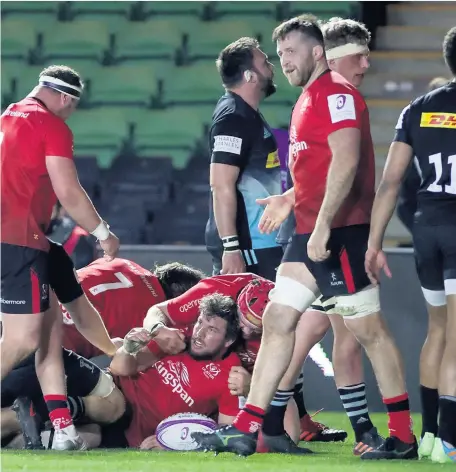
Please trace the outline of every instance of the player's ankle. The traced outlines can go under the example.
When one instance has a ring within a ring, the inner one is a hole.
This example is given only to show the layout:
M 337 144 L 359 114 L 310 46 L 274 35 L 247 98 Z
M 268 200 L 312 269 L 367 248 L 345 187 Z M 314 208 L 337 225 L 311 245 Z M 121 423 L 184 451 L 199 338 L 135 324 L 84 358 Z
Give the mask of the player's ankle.
M 263 422 L 265 414 L 264 410 L 260 408 L 250 404 L 246 404 L 243 410 L 239 412 L 239 413 L 233 423 L 233 425 L 240 431 L 247 434 L 257 433 L 261 426 Z

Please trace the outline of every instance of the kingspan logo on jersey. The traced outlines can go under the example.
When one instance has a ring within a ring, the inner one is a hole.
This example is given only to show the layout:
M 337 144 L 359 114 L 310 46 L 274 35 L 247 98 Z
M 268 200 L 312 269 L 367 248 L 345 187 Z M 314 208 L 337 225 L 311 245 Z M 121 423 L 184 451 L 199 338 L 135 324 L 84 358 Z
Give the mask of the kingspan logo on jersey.
M 293 158 L 297 157 L 300 151 L 308 149 L 308 144 L 304 141 L 297 142 L 297 131 L 295 126 L 292 126 L 290 130 L 290 151 Z
M 175 362 L 169 360 L 165 362 L 160 361 L 155 364 L 155 367 L 160 375 L 164 384 L 172 386 L 172 392 L 177 393 L 184 402 L 190 407 L 194 405 L 194 400 L 188 393 L 184 387 L 190 387 L 190 381 L 188 369 L 185 364 L 179 361 Z

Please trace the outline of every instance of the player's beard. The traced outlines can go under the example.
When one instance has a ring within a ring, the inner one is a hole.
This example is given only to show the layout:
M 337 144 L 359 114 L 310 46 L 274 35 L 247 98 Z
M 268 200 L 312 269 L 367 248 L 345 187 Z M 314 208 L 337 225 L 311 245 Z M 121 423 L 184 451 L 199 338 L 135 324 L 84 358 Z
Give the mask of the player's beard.
M 220 347 L 217 351 L 213 352 L 207 352 L 197 353 L 192 350 L 191 343 L 188 349 L 189 356 L 190 355 L 194 360 L 201 361 L 209 361 L 222 357 L 223 350 L 223 346 Z
M 307 65 L 302 68 L 301 80 L 299 85 L 300 87 L 304 87 L 309 81 L 317 66 L 316 62 L 313 62 L 310 67 L 306 67 Z
M 272 95 L 276 92 L 276 86 L 273 79 L 273 75 L 269 76 L 271 77 L 266 77 L 265 75 L 261 74 L 257 71 L 256 71 L 258 76 L 261 78 L 261 90 L 264 96 L 264 98 L 267 98 Z

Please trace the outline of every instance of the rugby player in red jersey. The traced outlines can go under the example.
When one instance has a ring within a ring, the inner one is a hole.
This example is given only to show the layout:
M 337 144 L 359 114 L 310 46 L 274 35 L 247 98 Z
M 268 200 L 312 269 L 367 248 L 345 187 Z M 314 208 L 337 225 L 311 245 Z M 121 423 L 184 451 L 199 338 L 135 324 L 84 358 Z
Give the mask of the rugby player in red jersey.
M 76 449 L 85 447 L 76 435 L 67 406 L 58 327 L 55 321 L 59 313 L 54 303 L 50 304 L 48 261 L 49 244 L 45 235 L 50 223 L 52 210 L 57 196 L 72 218 L 85 229 L 98 238 L 106 256 L 112 259 L 118 253 L 119 241 L 100 217 L 78 181 L 76 169 L 73 160 L 73 143 L 72 134 L 65 121 L 75 109 L 82 92 L 82 83 L 78 74 L 66 66 L 50 66 L 41 72 L 38 85 L 26 98 L 9 106 L 1 116 L 0 132 L 1 150 L 1 306 L 3 330 L 1 349 L 1 371 L 2 379 L 22 360 L 38 349 L 36 357 L 37 370 L 53 423 L 57 426 L 58 449 Z
M 294 206 L 297 228 L 277 273 L 275 288 L 269 293 L 270 302 L 264 315 L 262 343 L 254 369 L 251 387 L 247 402 L 231 427 L 208 434 L 193 434 L 202 448 L 248 455 L 255 452 L 258 432 L 262 425 L 265 413 L 292 358 L 295 341 L 295 330 L 301 316 L 320 294 L 326 297 L 335 297 L 335 311 L 343 316 L 346 324 L 362 344 L 373 366 L 388 411 L 390 436 L 382 445 L 361 455 L 361 459 L 411 459 L 417 457 L 417 446 L 412 427 L 401 356 L 380 314 L 379 289 L 371 284 L 364 269 L 364 255 L 367 247 L 370 215 L 374 195 L 375 165 L 367 107 L 360 93 L 340 75 L 330 71 L 325 54 L 323 35 L 315 18 L 301 17 L 291 19 L 277 27 L 273 35 L 284 72 L 291 84 L 304 88 L 291 115 L 290 138 L 295 150 L 290 159 L 294 188 L 270 202 L 261 224 L 264 229 L 280 225 Z M 266 444 L 278 448 L 291 442 L 285 435 L 269 436 L 262 431 Z M 309 450 L 297 448 L 295 452 L 305 454 Z
M 343 317 L 334 310 L 335 304 L 333 299 L 326 299 L 323 304 L 318 301 L 313 304 L 300 319 L 296 332 L 296 344 L 292 360 L 282 381 L 281 386 L 289 385 L 289 389 L 279 389 L 276 393 L 264 421 L 264 429 L 271 435 L 281 434 L 286 405 L 291 394 L 296 401 L 301 419 L 301 439 L 308 441 L 327 441 L 344 440 L 347 436 L 345 432 L 318 428 L 308 415 L 302 400 L 302 366 L 314 345 L 322 340 L 328 329 L 332 326 L 334 338 L 332 357 L 336 385 L 343 405 L 355 434 L 354 454 L 356 455 L 379 446 L 383 440 L 374 426 L 368 412 L 362 355 L 362 348 L 355 336 L 345 325 Z M 354 86 L 360 87 L 369 66 L 369 45 L 371 34 L 362 23 L 349 19 L 333 18 L 321 25 L 325 43 L 326 55 L 330 69 L 340 74 Z M 281 236 L 288 242 L 291 238 L 294 231 L 289 219 L 281 227 Z M 295 154 L 300 143 L 293 143 L 290 153 Z M 269 203 L 269 198 L 259 201 L 263 206 Z M 297 395 L 298 385 L 301 385 L 301 393 Z
M 115 381 L 114 385 L 111 376 L 83 358 L 70 354 L 67 373 L 71 390 L 78 388 L 92 393 L 83 399 L 87 421 L 98 423 L 114 423 L 104 427 L 102 447 L 146 447 L 158 424 L 168 416 L 183 412 L 193 412 L 211 416 L 218 415 L 217 420 L 220 425 L 230 424 L 239 410 L 238 398 L 230 393 L 228 386 L 228 377 L 232 368 L 240 365 L 239 357 L 230 350 L 240 334 L 237 306 L 233 299 L 216 293 L 205 297 L 200 301 L 198 318 L 193 330 L 187 351 L 173 356 L 167 356 L 157 361 L 146 347 L 133 356 L 121 348 L 113 358 L 110 369 Z M 33 368 L 29 372 L 30 382 L 35 384 Z M 149 363 L 153 365 L 145 370 L 143 366 Z
M 132 261 L 118 258 L 111 262 L 107 262 L 102 257 L 76 272 L 83 290 L 90 302 L 99 312 L 102 319 L 111 338 L 122 338 L 133 328 L 141 326 L 149 308 L 155 305 L 180 296 L 199 282 L 205 276 L 202 272 L 180 263 L 171 263 L 156 267 L 153 273 Z M 70 313 L 62 306 L 64 326 L 64 337 L 63 346 L 88 359 L 103 354 L 95 347 L 76 329 Z M 168 354 L 179 352 L 185 348 L 183 336 L 179 337 L 179 331 L 173 339 L 172 345 L 167 344 L 166 334 L 168 330 L 160 330 L 156 335 L 155 340 L 159 345 L 165 343 Z

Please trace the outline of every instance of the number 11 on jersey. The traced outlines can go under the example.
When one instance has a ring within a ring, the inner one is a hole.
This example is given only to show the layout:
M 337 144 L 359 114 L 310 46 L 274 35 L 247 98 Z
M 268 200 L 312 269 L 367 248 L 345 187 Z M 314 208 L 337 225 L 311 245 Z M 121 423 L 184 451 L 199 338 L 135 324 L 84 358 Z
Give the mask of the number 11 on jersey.
M 450 167 L 449 172 L 449 185 L 440 185 L 437 183 L 441 180 L 443 172 L 443 166 L 447 164 L 443 161 L 441 153 L 437 153 L 429 156 L 429 163 L 433 165 L 435 169 L 436 177 L 433 183 L 430 184 L 427 189 L 428 191 L 438 193 L 444 192 L 450 194 L 456 194 L 456 154 L 449 156 L 447 162 Z

